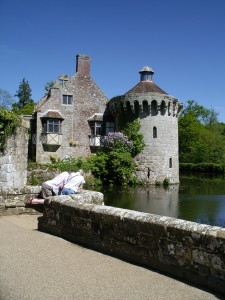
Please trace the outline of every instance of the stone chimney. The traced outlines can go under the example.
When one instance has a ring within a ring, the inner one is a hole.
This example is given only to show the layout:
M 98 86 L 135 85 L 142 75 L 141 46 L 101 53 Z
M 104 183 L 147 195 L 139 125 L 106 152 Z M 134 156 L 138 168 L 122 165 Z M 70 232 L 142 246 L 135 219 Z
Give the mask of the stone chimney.
M 80 74 L 78 75 L 90 76 L 90 63 L 91 59 L 90 56 L 89 56 L 78 54 L 76 57 L 76 73 Z

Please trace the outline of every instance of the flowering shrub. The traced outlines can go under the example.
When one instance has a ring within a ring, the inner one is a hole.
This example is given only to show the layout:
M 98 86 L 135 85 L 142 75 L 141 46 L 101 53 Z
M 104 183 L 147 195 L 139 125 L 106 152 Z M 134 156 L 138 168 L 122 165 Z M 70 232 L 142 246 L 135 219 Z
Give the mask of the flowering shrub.
M 132 142 L 128 140 L 127 136 L 120 132 L 110 132 L 106 137 L 103 143 L 103 148 L 106 152 L 115 151 L 123 152 L 127 152 L 131 153 L 133 149 L 133 144 Z

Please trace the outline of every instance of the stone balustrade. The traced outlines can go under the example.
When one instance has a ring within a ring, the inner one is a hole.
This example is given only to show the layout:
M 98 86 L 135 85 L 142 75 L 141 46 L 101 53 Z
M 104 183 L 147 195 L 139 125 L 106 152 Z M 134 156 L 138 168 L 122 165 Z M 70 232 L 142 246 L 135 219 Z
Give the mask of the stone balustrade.
M 175 277 L 204 287 L 225 294 L 225 229 L 186 221 L 168 217 L 155 215 L 100 205 L 103 199 L 100 193 L 92 192 L 92 195 L 83 194 L 70 196 L 49 197 L 45 202 L 43 216 L 38 218 L 38 230 L 53 234 L 104 253 L 115 256 L 130 262 L 153 268 L 162 272 L 175 276 Z
M 31 197 L 36 196 L 37 196 L 41 189 L 41 186 L 22 186 L 20 187 L 0 187 L 0 216 L 10 215 L 29 214 L 34 214 L 39 213 L 43 211 L 43 208 L 39 207 L 35 207 L 37 208 L 35 209 L 30 206 L 27 206 L 26 203 Z

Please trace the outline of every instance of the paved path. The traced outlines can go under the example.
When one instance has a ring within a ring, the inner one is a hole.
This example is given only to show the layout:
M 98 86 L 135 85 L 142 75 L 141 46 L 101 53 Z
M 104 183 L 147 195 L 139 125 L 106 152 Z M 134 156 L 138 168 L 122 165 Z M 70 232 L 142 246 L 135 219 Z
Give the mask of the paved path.
M 0 217 L 0 300 L 49 300 L 53 299 L 68 300 L 80 299 L 85 300 L 91 299 L 108 300 L 114 299 L 119 300 L 147 299 L 162 300 L 184 300 L 188 299 L 195 300 L 222 299 L 215 295 L 145 268 L 130 264 L 120 260 L 79 246 L 57 237 L 37 231 L 37 216 L 26 216 L 18 216 Z

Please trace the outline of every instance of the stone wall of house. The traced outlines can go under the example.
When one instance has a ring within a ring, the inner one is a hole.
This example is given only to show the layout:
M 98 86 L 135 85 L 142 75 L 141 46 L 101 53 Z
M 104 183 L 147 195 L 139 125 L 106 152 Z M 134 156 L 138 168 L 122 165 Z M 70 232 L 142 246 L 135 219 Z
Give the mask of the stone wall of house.
M 73 242 L 78 243 L 104 253 L 115 256 L 130 262 L 153 268 L 194 284 L 200 285 L 208 289 L 225 294 L 225 229 L 218 227 L 209 226 L 172 218 L 105 206 L 100 205 L 76 203 L 76 201 L 68 200 L 62 200 L 54 198 L 52 201 L 46 201 L 45 208 L 43 216 L 39 218 L 38 229 L 67 239 Z
M 55 84 L 51 89 L 49 96 L 44 98 L 36 105 L 36 126 L 37 130 L 36 135 L 36 161 L 43 163 L 49 162 L 51 156 L 62 159 L 70 157 L 83 157 L 88 156 L 91 152 L 89 138 L 91 131 L 88 120 L 94 113 L 103 113 L 106 106 L 107 98 L 100 89 L 90 75 L 90 57 L 86 56 L 78 55 L 77 58 L 76 70 L 77 72 L 74 76 L 66 77 L 66 82 L 62 85 L 58 79 Z M 63 119 L 61 127 L 62 136 L 61 134 L 62 141 L 58 147 L 47 147 L 42 144 L 42 123 L 41 118 L 50 110 L 54 110 L 60 113 Z M 69 95 L 73 97 L 72 104 L 63 104 L 63 95 Z
M 27 170 L 28 148 L 28 136 L 29 120 L 22 119 L 21 127 L 17 128 L 16 133 L 8 138 L 6 148 L 3 153 L 0 154 L 0 187 L 18 187 L 26 185 L 27 181 Z

